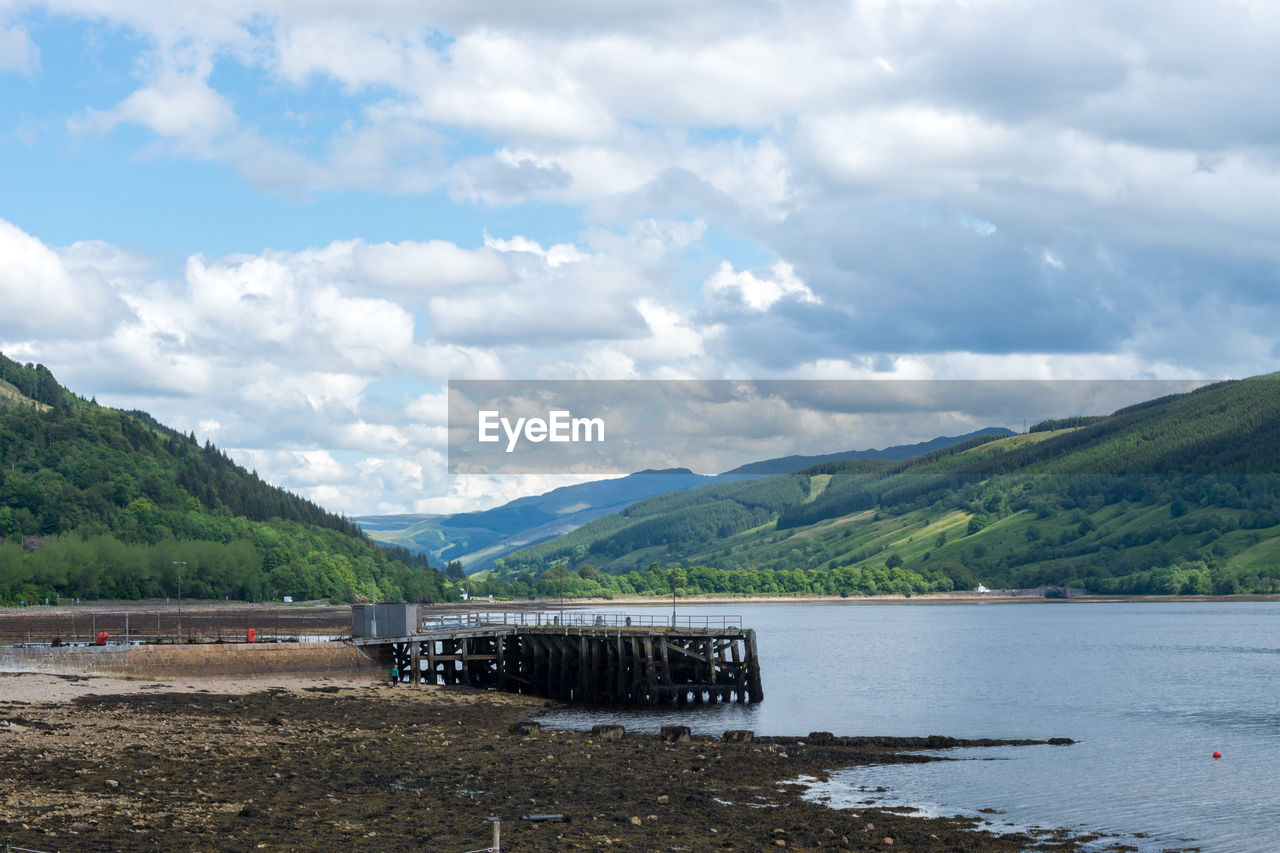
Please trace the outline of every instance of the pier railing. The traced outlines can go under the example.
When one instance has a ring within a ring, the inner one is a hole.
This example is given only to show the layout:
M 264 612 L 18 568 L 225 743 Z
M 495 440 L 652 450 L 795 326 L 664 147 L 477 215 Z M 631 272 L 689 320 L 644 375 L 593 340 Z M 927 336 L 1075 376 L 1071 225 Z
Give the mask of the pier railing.
M 690 615 L 664 616 L 575 611 L 541 610 L 537 611 L 482 611 L 447 614 L 424 615 L 419 624 L 419 632 L 443 631 L 496 626 L 541 627 L 666 627 L 697 629 L 742 629 L 742 617 L 734 615 Z

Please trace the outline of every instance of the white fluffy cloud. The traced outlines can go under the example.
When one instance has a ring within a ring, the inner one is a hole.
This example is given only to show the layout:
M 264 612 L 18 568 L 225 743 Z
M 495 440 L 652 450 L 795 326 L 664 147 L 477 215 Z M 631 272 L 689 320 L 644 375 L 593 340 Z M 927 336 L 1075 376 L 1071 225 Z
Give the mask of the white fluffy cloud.
M 469 250 L 441 240 L 374 244 L 352 239 L 301 251 L 188 258 L 178 279 L 160 277 L 155 263 L 99 241 L 58 250 L 0 220 L 0 292 L 8 309 L 0 322 L 0 349 L 14 357 L 47 361 L 68 386 L 115 405 L 143 408 L 179 429 L 215 439 L 269 479 L 347 513 L 444 506 L 460 508 L 479 496 L 514 496 L 512 483 L 453 484 L 444 477 L 444 380 L 556 372 L 578 344 L 601 352 L 584 371 L 606 379 L 620 370 L 658 372 L 703 356 L 701 337 L 688 310 L 635 294 L 662 292 L 650 276 L 673 255 L 697 245 L 703 224 L 646 220 L 628 234 L 593 230 L 590 243 L 544 246 L 518 234 L 503 238 L 485 235 L 486 246 Z M 555 319 L 537 319 L 551 305 Z
M 445 290 L 468 286 L 501 284 L 510 280 L 510 270 L 493 253 L 482 250 L 467 250 L 447 241 L 431 240 L 426 242 L 365 245 L 359 242 L 353 247 L 351 259 L 355 278 L 379 286 L 423 292 Z
M 507 494 L 503 485 L 446 483 L 441 472 L 440 383 L 450 377 L 911 376 L 1222 376 L 1270 371 L 1280 353 L 1275 331 L 1280 111 L 1279 14 L 1272 4 L 1125 4 L 1072 0 L 929 0 L 790 3 L 691 2 L 510 4 L 497 16 L 490 4 L 255 0 L 47 0 L 30 6 L 141 50 L 81 97 L 64 91 L 45 117 L 13 116 L 35 128 L 70 126 L 72 148 L 130 147 L 131 163 L 192 161 L 242 183 L 246 209 L 262 190 L 299 204 L 347 205 L 310 240 L 272 222 L 242 254 L 184 249 L 185 265 L 93 239 L 102 229 L 55 241 L 0 221 L 0 347 L 51 364 L 80 390 L 149 407 L 184 429 L 216 423 L 217 437 L 276 478 L 342 510 L 450 504 Z M 39 29 L 6 7 L 0 22 L 0 70 L 43 80 Z M 428 207 L 427 223 L 476 222 L 471 247 L 411 224 Z M 201 205 L 199 184 L 176 181 L 158 211 Z M 390 195 L 402 206 L 361 232 L 362 214 Z
M 29 75 L 33 74 L 40 68 L 40 51 L 25 29 L 18 27 L 6 27 L 0 24 L 0 72 L 13 71 Z
M 206 151 L 217 139 L 233 130 L 238 122 L 229 99 L 210 88 L 205 81 L 181 74 L 166 73 L 149 86 L 136 90 L 114 109 L 102 114 L 91 114 L 98 126 L 108 130 L 123 122 L 131 122 L 145 126 L 161 137 L 174 139 L 198 152 Z
M 70 252 L 72 264 L 37 239 L 7 222 L 0 220 L 0 325 L 0 336 L 12 340 L 50 336 L 92 337 L 108 331 L 129 312 L 109 282 L 110 264 L 101 274 L 92 267 L 77 263 L 82 253 L 73 248 Z
M 765 312 L 785 297 L 803 302 L 816 303 L 821 302 L 796 274 L 792 266 L 782 261 L 775 264 L 763 278 L 750 271 L 735 272 L 731 264 L 725 260 L 706 281 L 705 290 L 710 298 L 736 302 L 750 311 Z

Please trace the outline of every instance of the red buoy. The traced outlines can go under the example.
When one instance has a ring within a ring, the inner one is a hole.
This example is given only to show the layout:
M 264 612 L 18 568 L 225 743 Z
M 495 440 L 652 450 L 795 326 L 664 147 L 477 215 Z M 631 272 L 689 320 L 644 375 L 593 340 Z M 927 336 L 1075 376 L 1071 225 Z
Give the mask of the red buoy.
M 1222 756 L 1222 752 L 1215 750 L 1212 755 L 1214 760 L 1220 760 Z

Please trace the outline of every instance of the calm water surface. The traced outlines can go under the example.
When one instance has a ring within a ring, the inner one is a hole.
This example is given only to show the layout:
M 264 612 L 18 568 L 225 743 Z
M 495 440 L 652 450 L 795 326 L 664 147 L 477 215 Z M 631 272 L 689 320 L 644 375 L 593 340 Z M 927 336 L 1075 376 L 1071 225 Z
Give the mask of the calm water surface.
M 1001 822 L 1151 837 L 1130 842 L 1149 851 L 1195 846 L 1205 851 L 1276 851 L 1280 842 L 1280 602 L 1174 602 L 951 605 L 735 605 L 681 608 L 681 614 L 739 614 L 757 633 L 766 701 L 754 706 L 729 705 L 670 711 L 562 711 L 542 717 L 549 724 L 583 728 L 608 719 L 642 731 L 682 722 L 698 733 L 718 734 L 729 728 L 752 728 L 760 734 L 803 735 L 819 729 L 852 735 L 928 735 L 1012 738 L 1072 737 L 1077 746 L 947 751 L 949 757 L 976 760 L 848 769 L 813 792 L 835 807 L 870 800 L 946 814 L 998 808 Z M 626 608 L 630 613 L 662 613 L 660 608 Z

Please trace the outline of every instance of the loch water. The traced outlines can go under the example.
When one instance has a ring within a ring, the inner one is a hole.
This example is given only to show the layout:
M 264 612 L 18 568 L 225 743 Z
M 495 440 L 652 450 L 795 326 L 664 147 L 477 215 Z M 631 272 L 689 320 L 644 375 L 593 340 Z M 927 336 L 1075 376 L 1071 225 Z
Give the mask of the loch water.
M 1122 839 L 1143 851 L 1190 849 L 1239 853 L 1280 849 L 1280 602 L 1169 602 L 1063 602 L 1028 604 L 819 604 L 681 606 L 680 614 L 738 615 L 757 632 L 765 700 L 757 705 L 719 705 L 657 710 L 571 709 L 548 712 L 543 721 L 572 729 L 609 721 L 647 732 L 678 722 L 706 735 L 744 727 L 763 735 L 801 735 L 821 730 L 843 735 L 947 735 L 965 738 L 1074 738 L 1077 745 L 957 750 L 937 753 L 960 761 L 848 768 L 811 793 L 836 808 L 873 800 L 882 805 L 909 805 L 931 814 L 975 814 L 982 808 L 1000 812 L 981 816 L 997 827 L 1063 827 Z M 658 616 L 660 608 L 626 607 L 612 611 Z

